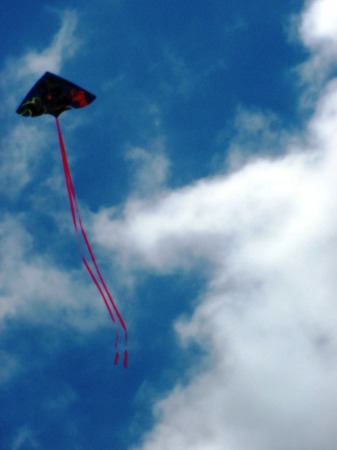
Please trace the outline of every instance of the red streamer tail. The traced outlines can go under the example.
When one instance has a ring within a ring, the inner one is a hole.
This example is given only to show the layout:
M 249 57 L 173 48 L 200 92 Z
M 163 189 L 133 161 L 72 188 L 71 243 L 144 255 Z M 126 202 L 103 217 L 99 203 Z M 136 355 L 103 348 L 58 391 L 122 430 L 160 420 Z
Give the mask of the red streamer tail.
M 127 327 L 106 284 L 98 265 L 94 254 L 85 230 L 83 224 L 77 199 L 72 179 L 61 130 L 59 119 L 56 117 L 56 122 L 60 148 L 66 184 L 69 202 L 73 224 L 77 239 L 78 246 L 82 261 L 88 273 L 101 296 L 108 311 L 109 315 L 115 326 L 115 341 L 116 353 L 114 363 L 117 364 L 119 359 L 119 327 L 122 328 L 124 335 L 124 343 L 125 347 L 124 354 L 124 367 L 127 367 L 128 361 L 128 354 L 127 350 L 128 338 Z M 84 243 L 89 255 L 89 261 L 85 256 L 82 250 Z

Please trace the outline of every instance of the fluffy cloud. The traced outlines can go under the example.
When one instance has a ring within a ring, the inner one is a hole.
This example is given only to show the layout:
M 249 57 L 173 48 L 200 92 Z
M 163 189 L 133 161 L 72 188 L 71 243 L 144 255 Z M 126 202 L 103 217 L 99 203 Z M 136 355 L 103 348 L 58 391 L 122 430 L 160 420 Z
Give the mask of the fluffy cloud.
M 122 217 L 118 218 L 112 210 L 101 211 L 96 218 L 95 228 L 97 240 L 120 255 L 128 267 L 165 273 L 204 264 L 208 279 L 193 315 L 175 324 L 182 343 L 197 342 L 207 350 L 204 364 L 188 384 L 176 386 L 174 390 L 154 405 L 155 425 L 138 448 L 144 450 L 165 449 L 230 450 L 311 449 L 334 450 L 337 440 L 335 421 L 337 410 L 337 321 L 336 316 L 337 264 L 336 260 L 337 240 L 336 172 L 337 168 L 337 81 L 332 79 L 319 98 L 313 115 L 303 132 L 288 140 L 282 156 L 277 158 L 262 158 L 248 163 L 234 173 L 204 179 L 180 189 L 163 192 L 154 199 L 131 199 L 126 205 Z M 324 0 L 310 3 L 303 16 L 303 24 L 316 17 L 315 27 L 306 25 L 305 44 L 321 38 L 324 29 L 329 36 L 333 33 L 323 13 L 330 3 Z M 256 142 L 241 143 L 232 146 L 255 146 Z M 312 8 L 318 8 L 320 14 L 313 16 Z M 269 129 L 261 136 L 270 136 Z
M 336 28 L 337 14 L 337 4 L 332 0 L 312 0 L 307 2 L 307 6 L 303 14 L 301 26 L 300 30 L 302 39 L 305 45 L 316 50 L 336 54 L 337 32 Z
M 0 227 L 0 240 L 2 251 L 0 262 L 0 293 L 1 297 L 0 320 L 15 315 L 27 318 L 31 321 L 39 323 L 55 322 L 55 316 L 50 317 L 50 312 L 59 317 L 58 325 L 73 326 L 92 330 L 99 322 L 99 312 L 96 320 L 92 321 L 87 312 L 96 310 L 97 303 L 91 303 L 89 299 L 88 287 L 83 282 L 82 276 L 83 272 L 77 275 L 76 270 L 65 272 L 49 261 L 47 256 L 39 255 L 35 252 L 32 237 L 25 229 L 21 222 L 24 217 L 6 215 L 2 220 Z
M 134 195 L 139 197 L 150 196 L 155 191 L 159 189 L 165 185 L 169 167 L 169 161 L 165 156 L 163 151 L 160 150 L 163 145 L 159 139 L 154 143 L 154 148 L 152 152 L 147 151 L 143 148 L 135 147 L 130 149 L 127 154 L 127 159 L 132 165 L 134 175 L 133 186 Z
M 299 22 L 299 34 L 302 42 L 308 48 L 312 54 L 311 58 L 302 67 L 302 73 L 307 81 L 309 81 L 310 89 L 315 91 L 315 85 L 312 80 L 315 79 L 319 89 L 329 73 L 336 64 L 337 48 L 336 50 L 337 36 L 336 24 L 337 18 L 337 4 L 332 0 L 310 0 L 306 2 L 306 6 Z
M 130 257 L 129 265 L 141 266 L 162 272 L 190 267 L 202 261 L 212 265 L 211 275 L 199 306 L 190 320 L 178 323 L 177 328 L 183 341 L 196 340 L 201 344 L 207 342 L 211 356 L 210 369 L 196 377 L 187 388 L 179 387 L 156 406 L 158 424 L 141 449 L 169 448 L 194 449 L 257 449 L 312 448 L 333 449 L 337 438 L 333 418 L 337 411 L 337 393 L 334 386 L 337 375 L 337 337 L 335 316 L 337 211 L 335 203 L 337 161 L 335 156 L 336 124 L 332 112 L 337 104 L 337 91 L 333 82 L 323 97 L 303 139 L 305 147 L 292 149 L 292 154 L 275 160 L 262 159 L 247 165 L 235 174 L 206 179 L 179 190 L 166 193 L 157 201 L 129 201 L 122 220 L 110 220 L 107 211 L 101 213 L 96 222 L 97 235 L 112 249 Z
M 0 143 L 0 147 L 5 150 L 0 154 L 0 190 L 2 195 L 12 197 L 18 195 L 21 191 L 34 177 L 35 173 L 34 169 L 38 166 L 38 162 L 42 159 L 38 157 L 45 144 L 46 140 L 46 133 L 37 127 L 27 123 L 19 123 L 8 131 L 8 135 L 3 138 Z

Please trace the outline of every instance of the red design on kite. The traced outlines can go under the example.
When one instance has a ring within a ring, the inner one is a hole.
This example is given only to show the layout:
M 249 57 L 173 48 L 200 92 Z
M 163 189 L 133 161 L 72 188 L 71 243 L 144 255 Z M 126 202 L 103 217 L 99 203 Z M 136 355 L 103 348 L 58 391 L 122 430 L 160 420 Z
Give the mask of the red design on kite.
M 70 93 L 73 101 L 78 103 L 80 107 L 84 107 L 88 105 L 88 103 L 86 97 L 85 91 L 81 90 L 72 89 Z

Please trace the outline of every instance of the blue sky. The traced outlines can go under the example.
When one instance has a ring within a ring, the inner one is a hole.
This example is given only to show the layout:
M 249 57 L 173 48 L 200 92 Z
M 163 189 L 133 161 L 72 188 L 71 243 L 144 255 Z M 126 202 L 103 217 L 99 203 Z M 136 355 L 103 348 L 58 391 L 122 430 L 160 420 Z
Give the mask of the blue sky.
M 337 337 L 336 290 L 337 210 L 336 206 L 337 92 L 336 72 L 337 50 L 337 8 L 333 0 L 186 1 L 140 0 L 21 2 L 4 1 L 2 18 L 0 84 L 1 94 L 0 211 L 0 450 L 56 449 L 151 450 L 163 449 L 190 450 L 334 450 L 337 439 L 335 420 L 337 409 Z M 72 227 L 53 116 L 28 119 L 14 114 L 19 103 L 38 78 L 47 70 L 70 80 L 96 94 L 97 98 L 88 108 L 64 113 L 60 119 L 85 226 L 105 277 L 129 328 L 129 367 L 114 366 L 114 330 L 104 305 L 81 264 Z

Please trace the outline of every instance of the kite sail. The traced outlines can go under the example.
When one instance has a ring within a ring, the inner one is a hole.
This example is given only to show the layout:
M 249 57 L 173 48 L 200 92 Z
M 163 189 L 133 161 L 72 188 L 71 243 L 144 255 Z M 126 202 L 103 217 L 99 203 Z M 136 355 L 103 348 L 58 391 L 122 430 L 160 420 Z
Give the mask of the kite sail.
M 107 309 L 111 319 L 115 326 L 116 337 L 115 342 L 116 352 L 114 362 L 116 365 L 119 360 L 119 331 L 122 330 L 124 337 L 124 367 L 127 367 L 128 361 L 128 353 L 127 349 L 128 339 L 127 327 L 106 284 L 98 265 L 86 232 L 84 228 L 76 195 L 71 175 L 69 164 L 58 117 L 63 112 L 72 109 L 82 108 L 90 104 L 96 97 L 92 94 L 71 82 L 49 72 L 46 72 L 36 83 L 28 93 L 19 106 L 16 112 L 21 115 L 29 117 L 35 117 L 45 114 L 49 114 L 55 117 L 64 172 L 71 214 L 75 232 L 82 261 L 101 296 Z M 84 256 L 86 251 L 88 257 Z

